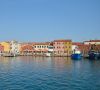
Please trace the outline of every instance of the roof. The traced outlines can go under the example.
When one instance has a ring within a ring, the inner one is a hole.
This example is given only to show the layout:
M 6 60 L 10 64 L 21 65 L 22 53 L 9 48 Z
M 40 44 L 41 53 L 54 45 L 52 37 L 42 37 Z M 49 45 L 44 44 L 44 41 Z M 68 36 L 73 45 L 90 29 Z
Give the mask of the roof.
M 73 42 L 73 45 L 82 46 L 87 46 L 85 47 L 90 46 L 92 45 L 88 45 L 78 42 Z
M 90 40 L 88 41 L 83 41 L 86 42 L 100 42 L 100 40 Z
M 4 42 L 0 42 L 1 43 L 11 43 L 8 41 L 2 41 Z
M 83 45 L 83 43 L 79 42 L 73 42 L 72 45 Z
M 32 42 L 34 43 L 30 42 L 32 43 L 21 43 L 21 45 L 33 45 L 31 46 L 38 45 L 50 45 L 50 42 Z
M 54 42 L 73 42 L 70 40 L 65 40 L 61 39 L 63 40 L 54 40 Z
M 38 42 L 33 45 L 50 45 L 50 42 Z
M 4 47 L 1 43 L 0 46 L 0 47 Z

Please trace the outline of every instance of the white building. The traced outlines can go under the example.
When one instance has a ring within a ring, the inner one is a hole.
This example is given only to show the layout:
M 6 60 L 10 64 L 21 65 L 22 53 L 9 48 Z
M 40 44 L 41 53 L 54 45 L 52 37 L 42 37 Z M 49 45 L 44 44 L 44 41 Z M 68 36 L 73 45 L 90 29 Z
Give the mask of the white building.
M 12 53 L 18 55 L 20 54 L 20 50 L 21 44 L 16 41 L 11 41 L 10 44 L 10 48 L 11 46 L 10 51 Z
M 48 46 L 48 52 L 53 52 L 54 51 L 54 47 L 52 46 Z
M 89 41 L 84 41 L 84 44 L 88 45 L 91 44 L 100 45 L 100 40 L 91 40 Z
M 53 49 L 54 49 L 52 45 L 50 45 L 50 42 L 45 42 L 43 43 L 35 43 L 34 48 L 34 49 L 37 54 L 48 55 L 46 56 L 51 56 L 52 52 L 53 54 Z
M 54 47 L 50 45 L 49 47 L 48 45 L 48 53 L 47 51 L 46 56 L 52 56 L 54 51 Z
M 46 55 L 44 54 L 48 52 L 48 48 L 49 44 L 48 42 L 43 42 L 45 43 L 36 43 L 34 44 L 34 48 L 35 54 L 44 55 Z

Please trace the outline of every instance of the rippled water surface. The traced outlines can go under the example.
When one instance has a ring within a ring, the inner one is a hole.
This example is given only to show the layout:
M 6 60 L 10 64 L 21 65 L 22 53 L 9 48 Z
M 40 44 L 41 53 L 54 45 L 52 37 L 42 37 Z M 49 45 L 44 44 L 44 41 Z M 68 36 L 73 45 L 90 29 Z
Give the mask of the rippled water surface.
M 70 58 L 62 57 L 57 57 L 53 58 L 47 57 L 30 57 L 24 56 L 26 57 L 18 57 L 12 58 L 4 57 L 0 57 L 0 90 L 100 90 L 100 60 L 71 60 Z

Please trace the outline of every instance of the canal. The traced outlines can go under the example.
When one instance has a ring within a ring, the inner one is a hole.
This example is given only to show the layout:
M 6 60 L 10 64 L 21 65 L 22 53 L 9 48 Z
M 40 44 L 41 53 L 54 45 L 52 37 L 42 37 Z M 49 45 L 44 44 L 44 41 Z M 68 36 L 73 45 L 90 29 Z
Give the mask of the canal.
M 100 60 L 71 60 L 70 58 L 62 57 L 38 57 L 26 56 L 23 56 L 19 57 L 0 57 L 0 90 L 100 90 Z

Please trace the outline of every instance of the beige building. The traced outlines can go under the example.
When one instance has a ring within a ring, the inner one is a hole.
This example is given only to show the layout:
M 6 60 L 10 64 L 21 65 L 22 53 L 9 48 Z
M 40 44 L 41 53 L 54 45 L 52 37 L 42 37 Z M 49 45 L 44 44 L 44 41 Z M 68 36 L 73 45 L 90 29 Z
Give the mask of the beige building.
M 100 45 L 100 40 L 91 40 L 89 41 L 84 41 L 84 44 L 88 45 L 91 44 Z

